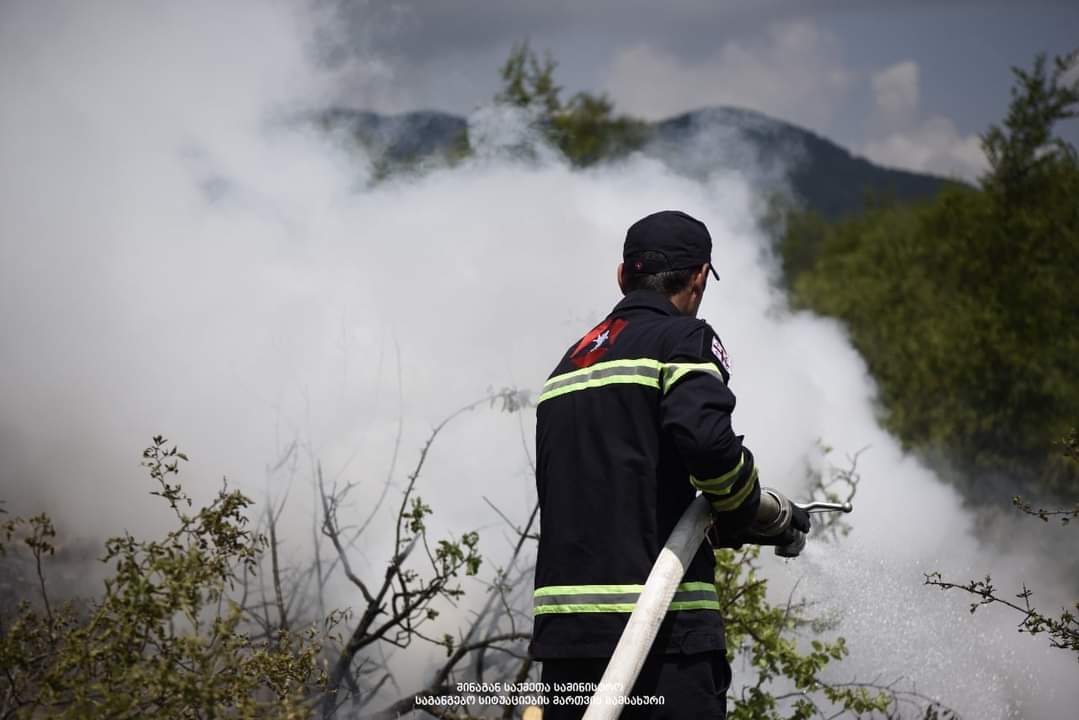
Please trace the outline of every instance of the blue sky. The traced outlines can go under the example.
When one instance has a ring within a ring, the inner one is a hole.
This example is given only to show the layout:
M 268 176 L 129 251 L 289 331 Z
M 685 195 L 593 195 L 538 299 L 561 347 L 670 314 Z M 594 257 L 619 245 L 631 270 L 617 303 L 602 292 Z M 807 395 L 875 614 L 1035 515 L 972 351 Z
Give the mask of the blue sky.
M 499 3 L 474 0 L 372 0 L 337 3 L 332 30 L 339 57 L 349 57 L 342 103 L 385 111 L 432 109 L 466 112 L 489 100 L 497 88 L 497 68 L 515 42 L 528 37 L 534 49 L 549 50 L 559 63 L 557 78 L 567 90 L 606 91 L 622 111 L 653 118 L 712 104 L 742 105 L 803 125 L 881 163 L 973 178 L 984 164 L 976 136 L 1005 112 L 1013 65 L 1029 67 L 1036 53 L 1060 54 L 1079 46 L 1079 4 L 1045 0 L 1028 2 L 882 2 L 753 0 L 641 2 L 637 0 L 507 0 Z M 1079 134 L 1072 126 L 1061 130 L 1074 142 Z

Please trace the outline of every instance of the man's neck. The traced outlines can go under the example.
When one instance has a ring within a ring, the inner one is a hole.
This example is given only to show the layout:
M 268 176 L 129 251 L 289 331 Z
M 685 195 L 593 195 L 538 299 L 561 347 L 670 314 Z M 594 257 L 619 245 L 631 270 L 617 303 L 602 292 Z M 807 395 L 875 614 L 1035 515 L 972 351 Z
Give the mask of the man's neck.
M 677 309 L 680 314 L 693 317 L 696 316 L 697 306 L 694 302 L 695 297 L 691 288 L 686 288 L 685 290 L 668 298 L 672 305 Z

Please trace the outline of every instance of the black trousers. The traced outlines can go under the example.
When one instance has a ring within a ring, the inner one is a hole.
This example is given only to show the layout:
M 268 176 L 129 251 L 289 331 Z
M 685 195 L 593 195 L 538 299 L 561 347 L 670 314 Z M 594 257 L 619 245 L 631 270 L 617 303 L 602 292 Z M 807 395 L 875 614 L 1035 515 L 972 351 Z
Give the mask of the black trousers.
M 726 693 L 731 681 L 731 670 L 722 650 L 689 655 L 675 654 L 648 656 L 630 696 L 637 704 L 626 703 L 620 717 L 629 720 L 647 718 L 653 720 L 712 720 L 726 718 Z M 543 720 L 579 720 L 587 707 L 587 700 L 592 694 L 587 687 L 599 684 L 609 659 L 574 658 L 542 661 L 541 680 L 546 689 L 547 703 L 543 710 Z

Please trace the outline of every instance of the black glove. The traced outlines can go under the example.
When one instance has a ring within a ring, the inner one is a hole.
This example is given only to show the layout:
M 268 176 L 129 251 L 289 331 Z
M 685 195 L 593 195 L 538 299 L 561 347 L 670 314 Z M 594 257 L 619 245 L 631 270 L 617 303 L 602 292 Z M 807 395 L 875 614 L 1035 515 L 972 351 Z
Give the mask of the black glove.
M 748 530 L 744 528 L 738 531 L 732 532 L 724 526 L 722 520 L 715 519 L 713 524 L 709 528 L 706 535 L 709 542 L 714 549 L 725 548 L 740 550 L 744 544 L 748 541 L 746 537 Z
M 776 547 L 775 553 L 779 556 L 789 558 L 797 557 L 804 548 L 809 530 L 811 526 L 808 512 L 792 505 L 791 518 L 787 528 L 777 537 L 774 543 Z
M 792 515 L 790 525 L 807 535 L 811 530 L 811 520 L 809 512 L 797 506 L 792 503 Z
M 756 521 L 749 527 L 737 533 L 724 532 L 723 527 L 713 526 L 708 533 L 708 537 L 713 546 L 738 549 L 744 544 L 751 544 L 775 546 L 777 555 L 783 557 L 797 557 L 804 547 L 811 525 L 810 516 L 808 512 L 799 508 L 783 495 L 775 490 L 762 488 L 761 510 Z

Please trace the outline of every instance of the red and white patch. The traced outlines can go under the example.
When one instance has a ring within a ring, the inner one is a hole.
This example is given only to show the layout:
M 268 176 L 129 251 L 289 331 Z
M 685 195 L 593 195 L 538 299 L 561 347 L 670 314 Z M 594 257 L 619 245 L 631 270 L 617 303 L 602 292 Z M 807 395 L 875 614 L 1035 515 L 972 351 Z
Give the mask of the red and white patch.
M 607 353 L 627 324 L 626 320 L 620 318 L 613 320 L 604 320 L 581 339 L 571 354 L 569 361 L 579 368 L 587 367 L 595 363 Z
M 731 371 L 729 356 L 725 348 L 717 336 L 713 336 L 711 348 L 713 354 L 728 373 Z

